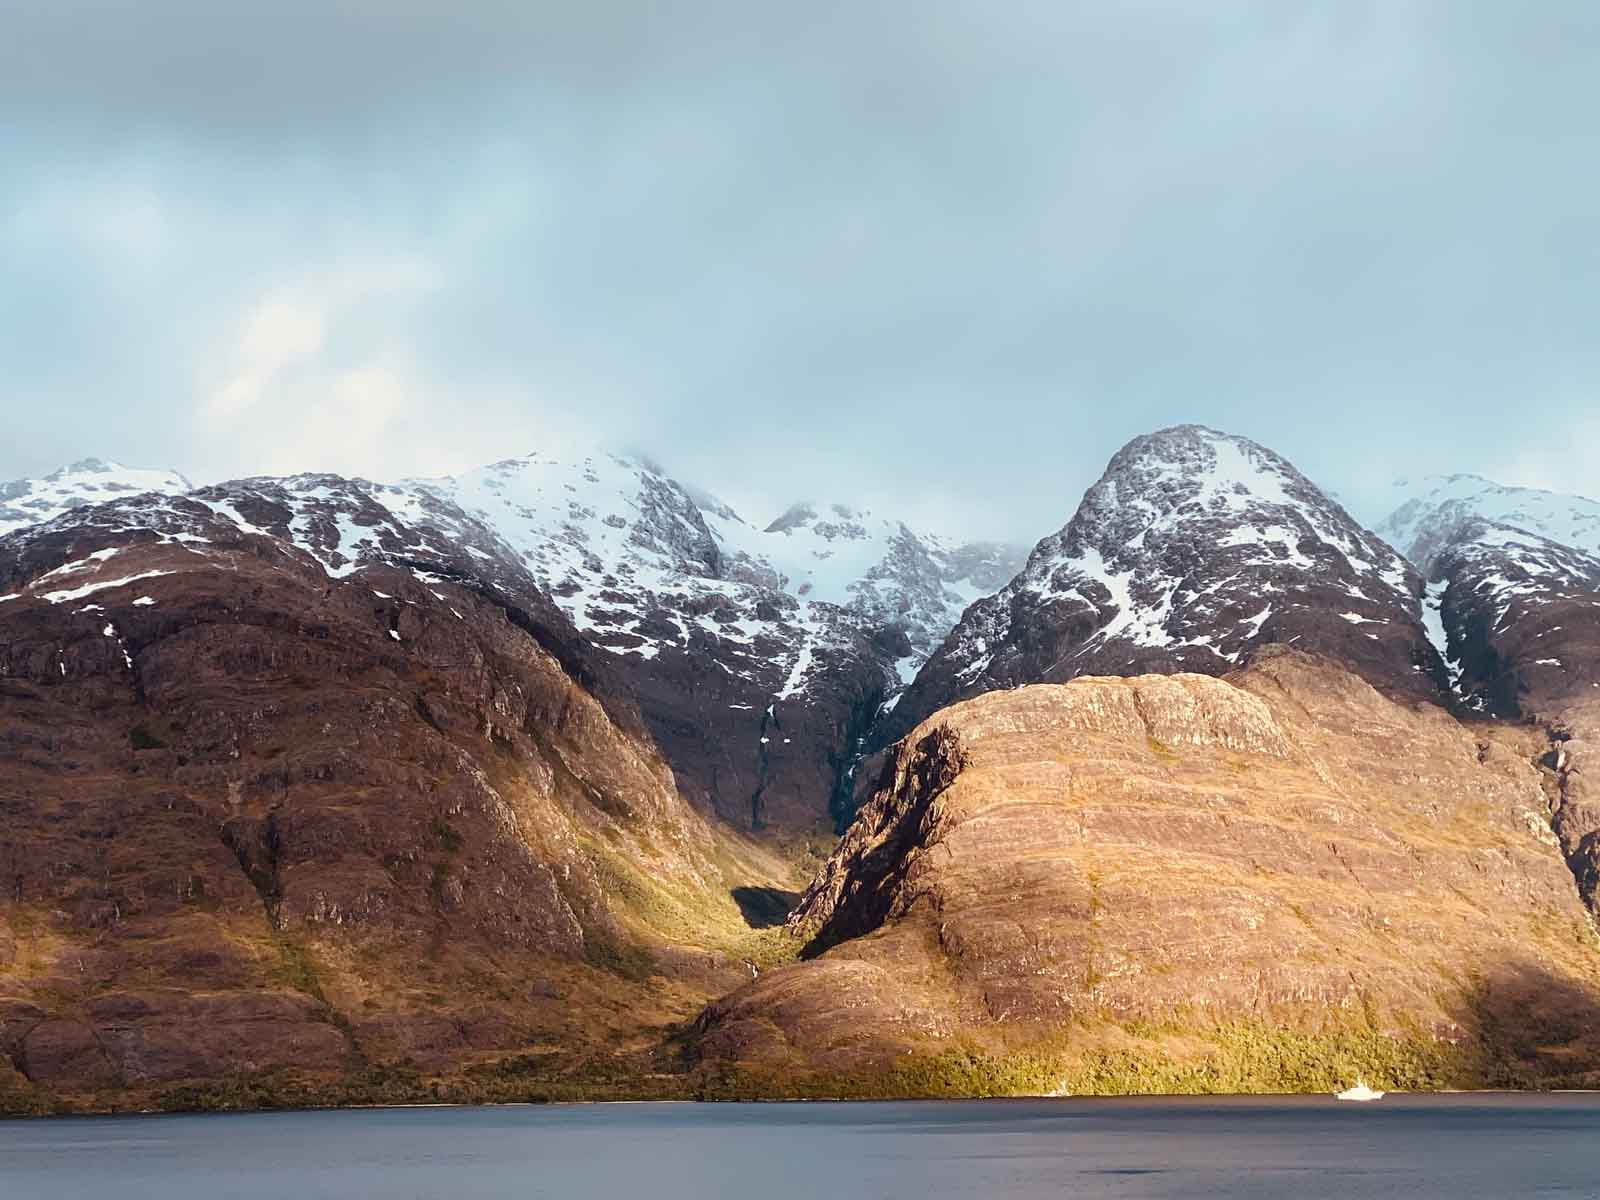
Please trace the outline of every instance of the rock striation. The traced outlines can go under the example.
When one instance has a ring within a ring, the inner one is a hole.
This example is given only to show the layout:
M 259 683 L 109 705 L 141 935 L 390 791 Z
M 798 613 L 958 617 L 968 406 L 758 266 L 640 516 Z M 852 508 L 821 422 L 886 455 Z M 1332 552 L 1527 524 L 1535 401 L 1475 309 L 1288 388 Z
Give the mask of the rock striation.
M 1485 1035 L 1483 999 L 1583 993 L 1596 982 L 1594 933 L 1550 828 L 1556 774 L 1536 763 L 1547 742 L 1519 727 L 1465 728 L 1440 707 L 1397 702 L 1328 659 L 1274 646 L 1223 680 L 1194 674 L 1096 677 L 989 693 L 947 708 L 912 731 L 885 764 L 871 799 L 806 892 L 791 921 L 809 940 L 809 960 L 772 971 L 710 1007 L 699 1023 L 701 1054 L 753 1068 L 854 1073 L 890 1070 L 906 1057 L 977 1045 L 997 1051 L 1066 1037 L 1066 1046 L 1166 1027 L 1189 1031 L 1191 1043 L 1159 1051 L 1182 1058 L 1210 1029 L 1247 1020 L 1261 1029 L 1361 1028 L 1461 1045 Z M 1575 1044 L 1544 1047 L 1544 1067 L 1558 1067 L 1562 1053 L 1596 1050 L 1588 1008 L 1554 1021 Z

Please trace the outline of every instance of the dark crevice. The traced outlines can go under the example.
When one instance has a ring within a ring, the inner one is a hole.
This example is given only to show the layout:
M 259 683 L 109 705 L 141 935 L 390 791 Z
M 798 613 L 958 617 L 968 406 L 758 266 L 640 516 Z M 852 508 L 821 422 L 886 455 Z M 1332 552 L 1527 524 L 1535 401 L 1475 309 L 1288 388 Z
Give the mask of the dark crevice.
M 275 929 L 280 929 L 281 884 L 279 866 L 281 839 L 275 814 L 269 813 L 265 819 L 237 817 L 225 822 L 221 832 L 222 839 L 234 854 L 240 868 L 260 896 L 269 924 Z
M 1445 606 L 1441 608 L 1441 618 L 1447 625 L 1450 648 L 1456 651 L 1460 673 L 1457 688 L 1462 706 L 1470 713 L 1512 719 L 1522 716 L 1518 700 L 1515 672 L 1508 669 L 1493 645 L 1493 628 L 1486 616 L 1474 614 L 1458 624 L 1451 622 L 1454 612 L 1447 612 L 1449 597 L 1447 592 Z
M 771 928 L 783 925 L 800 899 L 799 893 L 769 887 L 753 886 L 741 886 L 731 889 L 730 895 L 737 905 L 747 925 L 756 929 Z
M 915 850 L 928 844 L 927 817 L 934 803 L 954 781 L 969 761 L 957 732 L 941 724 L 913 747 L 903 745 L 887 757 L 874 789 L 874 800 L 863 811 L 861 820 L 875 819 L 879 839 L 863 854 L 848 863 L 848 894 L 837 895 L 818 929 L 801 952 L 801 958 L 813 958 L 841 942 L 871 932 L 887 920 L 905 878 L 917 860 Z
M 857 699 L 852 705 L 839 741 L 826 755 L 834 776 L 827 807 L 836 834 L 843 834 L 856 816 L 856 773 L 867 756 L 868 739 L 884 702 L 884 690 L 876 689 Z
M 445 732 L 422 693 L 418 691 L 414 698 L 414 708 L 419 718 L 436 732 Z
M 1547 726 L 1546 731 L 1550 746 L 1534 763 L 1545 781 L 1550 814 L 1550 826 L 1557 839 L 1563 858 L 1572 874 L 1580 900 L 1592 914 L 1595 909 L 1597 892 L 1600 892 L 1600 831 L 1583 832 L 1573 827 L 1581 817 L 1574 810 L 1570 793 L 1572 758 L 1565 745 L 1571 738 L 1571 731 Z
M 770 761 L 768 732 L 769 726 L 776 732 L 781 731 L 781 724 L 776 715 L 776 701 L 764 710 L 759 728 L 757 748 L 758 754 L 758 768 L 757 785 L 749 800 L 751 828 L 755 832 L 766 828 L 762 812 L 762 799 L 768 783 Z

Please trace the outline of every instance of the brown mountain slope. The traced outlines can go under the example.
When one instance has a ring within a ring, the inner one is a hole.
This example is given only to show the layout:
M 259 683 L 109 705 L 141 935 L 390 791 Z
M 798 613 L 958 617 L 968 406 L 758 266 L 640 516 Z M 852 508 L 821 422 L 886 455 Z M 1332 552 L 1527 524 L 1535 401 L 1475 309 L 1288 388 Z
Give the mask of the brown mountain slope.
M 459 587 L 377 567 L 335 581 L 315 561 L 269 537 L 217 536 L 205 541 L 67 528 L 12 552 L 0 578 L 0 1040 L 0 1106 L 26 1107 L 70 1096 L 121 1104 L 151 1102 L 174 1088 L 297 1073 L 313 1088 L 396 1070 L 448 1075 L 515 1050 L 559 1073 L 657 1043 L 662 1030 L 745 978 L 769 936 L 746 923 L 739 899 L 772 897 L 788 878 L 782 863 L 686 806 L 641 725 L 616 721 L 586 689 L 572 632 Z
M 774 970 L 708 1009 L 699 1023 L 698 1053 L 749 1071 L 811 1076 L 813 1088 L 1175 1090 L 1330 1086 L 1347 1070 L 1390 1085 L 1591 1077 L 1600 1043 L 1593 990 L 1600 961 L 1593 930 L 1549 826 L 1556 776 L 1533 765 L 1549 744 L 1525 726 L 1463 726 L 1434 705 L 1401 706 L 1331 662 L 1273 646 L 1225 681 L 1194 675 L 1094 678 L 987 694 L 945 709 L 916 728 L 886 764 L 875 795 L 806 894 L 793 921 L 811 937 L 812 960 Z

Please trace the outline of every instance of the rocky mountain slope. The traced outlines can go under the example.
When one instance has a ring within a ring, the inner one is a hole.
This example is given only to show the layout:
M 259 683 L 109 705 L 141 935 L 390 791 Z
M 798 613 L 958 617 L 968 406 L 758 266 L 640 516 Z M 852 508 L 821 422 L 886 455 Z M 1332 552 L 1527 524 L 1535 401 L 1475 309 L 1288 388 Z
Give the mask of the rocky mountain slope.
M 1585 901 L 1594 907 L 1600 888 L 1600 795 L 1591 777 L 1600 770 L 1600 504 L 1585 498 L 1497 485 L 1469 475 L 1427 481 L 1382 524 L 1427 577 L 1427 615 L 1448 662 L 1451 685 L 1465 706 L 1478 712 L 1535 722 L 1557 741 L 1550 758 L 1561 783 L 1553 823 Z
M 844 506 L 796 506 L 766 528 L 751 527 L 726 505 L 679 484 L 645 461 L 597 454 L 570 461 L 534 454 L 447 479 L 380 484 L 326 475 L 247 479 L 196 490 L 171 473 L 129 471 L 90 460 L 41 480 L 6 484 L 12 530 L 37 524 L 85 502 L 107 506 L 81 519 L 117 529 L 162 528 L 168 537 L 200 538 L 184 523 L 220 517 L 241 532 L 278 538 L 310 554 L 333 578 L 379 564 L 408 570 L 423 581 L 474 581 L 549 617 L 552 603 L 599 650 L 590 667 L 627 693 L 673 768 L 681 791 L 702 807 L 744 827 L 809 830 L 848 818 L 855 750 L 883 705 L 900 691 L 970 602 L 1013 574 L 1021 554 L 997 543 L 956 544 Z
M 1587 780 L 1600 738 L 1600 557 L 1584 501 L 1455 478 L 1423 485 L 1383 527 L 1404 558 L 1267 448 L 1207 428 L 1186 425 L 1137 439 L 1116 455 L 1068 524 L 1021 561 L 1002 545 L 952 543 L 844 506 L 800 504 L 762 526 L 639 458 L 525 456 L 446 479 L 384 483 L 316 474 L 210 485 L 87 462 L 0 494 L 0 1109 L 59 1103 L 165 1104 L 590 1095 L 925 1093 L 1332 1086 L 1354 1075 L 1408 1085 L 1600 1080 L 1593 906 L 1600 902 L 1600 800 Z M 796 852 L 866 804 L 800 899 Z
M 611 651 L 686 793 L 726 819 L 748 827 L 806 828 L 822 818 L 847 819 L 854 749 L 885 702 L 896 696 L 971 601 L 1010 578 L 1021 554 L 997 543 L 956 544 L 844 506 L 795 506 L 765 528 L 752 527 L 726 504 L 679 484 L 646 460 L 596 455 L 571 462 L 533 454 L 454 478 L 406 485 L 418 494 L 450 502 L 494 532 L 593 643 Z
M 743 898 L 781 894 L 789 868 L 688 804 L 625 691 L 611 688 L 605 662 L 528 580 L 470 574 L 472 549 L 434 535 L 440 522 L 467 520 L 377 489 L 322 477 L 234 484 L 157 500 L 147 496 L 81 509 L 0 540 L 0 1085 L 5 1108 L 97 1096 L 119 1103 L 162 1103 L 174 1087 L 285 1075 L 311 1076 L 309 1096 L 416 1094 L 418 1071 L 447 1075 L 531 1047 L 564 1072 L 658 1040 L 665 1028 L 744 977 L 764 950 Z
M 1017 579 L 968 610 L 877 732 L 877 744 L 887 744 L 948 703 L 992 690 L 1087 675 L 1187 671 L 1218 674 L 1238 666 L 1254 647 L 1278 642 L 1334 657 L 1380 687 L 1406 695 L 1433 696 L 1443 681 L 1442 666 L 1421 622 L 1422 579 L 1390 546 L 1366 531 L 1284 459 L 1251 441 L 1198 426 L 1180 426 L 1136 439 L 1117 453 L 1064 529 L 1038 543 Z
M 1560 793 L 1556 771 L 1537 765 L 1549 742 L 1521 726 L 1464 727 L 1439 706 L 1394 701 L 1330 660 L 1278 647 L 1222 680 L 1192 674 L 1098 677 L 989 693 L 948 708 L 916 728 L 885 765 L 872 798 L 793 914 L 811 960 L 771 971 L 709 1008 L 698 1026 L 698 1053 L 754 1073 L 808 1076 L 818 1088 L 876 1076 L 888 1090 L 994 1085 L 1040 1090 L 1228 1090 L 1332 1087 L 1361 1072 L 1378 1087 L 1600 1078 L 1596 937 L 1549 827 Z

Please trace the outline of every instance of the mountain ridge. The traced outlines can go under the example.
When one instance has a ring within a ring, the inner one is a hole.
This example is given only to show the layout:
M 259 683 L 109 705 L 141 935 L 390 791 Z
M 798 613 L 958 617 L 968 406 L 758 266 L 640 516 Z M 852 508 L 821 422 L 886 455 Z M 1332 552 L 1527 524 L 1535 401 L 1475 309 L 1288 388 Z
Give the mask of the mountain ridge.
M 1136 438 L 1115 455 L 1065 527 L 1038 543 L 1018 579 L 968 611 L 908 690 L 877 741 L 886 745 L 946 703 L 996 688 L 1069 679 L 1080 674 L 1136 674 L 1145 670 L 1220 673 L 1240 664 L 1249 649 L 1277 640 L 1331 653 L 1383 685 L 1413 695 L 1432 695 L 1443 668 L 1422 624 L 1420 575 L 1391 548 L 1359 525 L 1283 458 L 1249 440 L 1191 424 Z
M 1010 573 L 1015 553 L 998 542 L 953 542 L 844 505 L 797 505 L 760 530 L 703 489 L 685 487 L 645 458 L 601 455 L 564 459 L 534 453 L 446 478 L 385 483 L 325 474 L 246 478 L 194 489 L 174 474 L 124 472 L 127 479 L 165 481 L 144 499 L 120 485 L 111 504 L 127 529 L 141 524 L 140 508 L 170 537 L 201 537 L 184 529 L 183 500 L 234 524 L 241 533 L 280 538 L 309 554 L 336 579 L 370 566 L 404 566 L 422 580 L 488 578 L 500 593 L 531 609 L 553 604 L 588 643 L 612 658 L 610 673 L 622 678 L 696 803 L 740 824 L 802 829 L 847 820 L 856 744 L 970 602 Z M 106 500 L 94 473 L 65 473 L 54 487 L 48 518 L 71 519 L 73 483 L 86 489 L 78 499 Z M 8 488 L 31 494 L 30 480 Z
M 278 1100 L 648 1094 L 921 1094 L 936 1089 L 1305 1086 L 1282 1063 L 1350 1063 L 1391 1086 L 1600 1079 L 1600 1048 L 1586 1031 L 1600 1004 L 1600 801 L 1588 779 L 1600 742 L 1600 556 L 1547 536 L 1582 506 L 1455 482 L 1397 520 L 1409 561 L 1281 457 L 1250 440 L 1189 424 L 1132 440 L 1062 526 L 1017 566 L 1003 545 L 945 540 L 848 504 L 796 503 L 762 526 L 641 457 L 513 458 L 442 480 L 379 482 L 318 473 L 209 484 L 85 460 L 30 497 L 35 520 L 0 537 L 0 865 L 17 884 L 0 906 L 0 1107 L 62 1095 L 149 1104 L 241 1074 Z M 1490 957 L 1507 970 L 1459 988 Z

